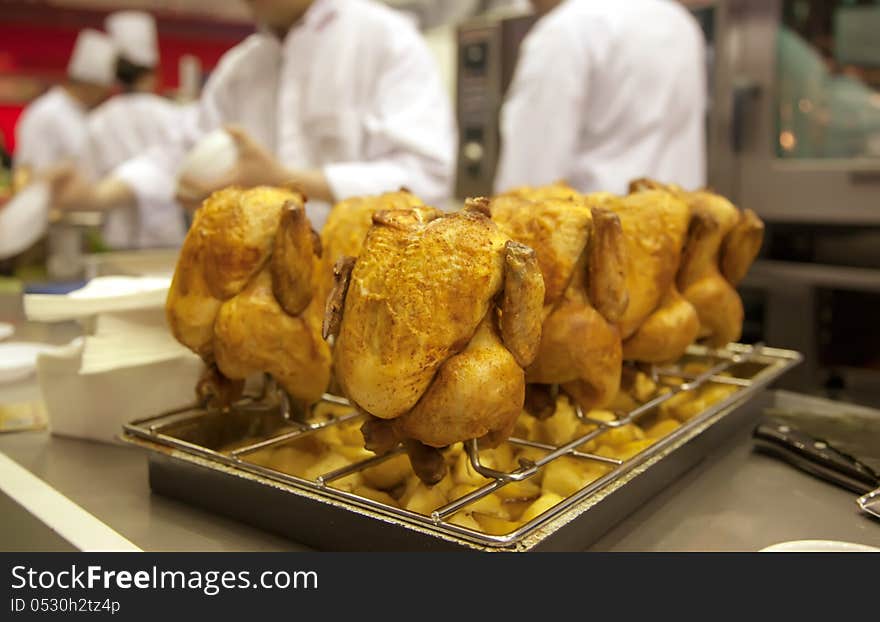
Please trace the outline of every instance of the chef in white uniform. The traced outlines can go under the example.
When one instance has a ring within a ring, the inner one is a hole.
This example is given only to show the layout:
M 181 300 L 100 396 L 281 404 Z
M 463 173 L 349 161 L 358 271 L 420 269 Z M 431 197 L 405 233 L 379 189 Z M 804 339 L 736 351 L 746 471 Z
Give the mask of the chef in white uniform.
M 523 43 L 515 75 L 501 113 L 502 150 L 494 187 L 500 192 L 518 185 L 541 185 L 563 179 L 582 192 L 603 191 L 625 193 L 630 179 L 647 176 L 692 189 L 705 185 L 705 113 L 707 102 L 704 37 L 695 19 L 677 2 L 667 0 L 531 0 L 541 17 Z
M 111 38 L 95 30 L 87 29 L 79 32 L 67 69 L 67 79 L 63 84 L 54 86 L 27 106 L 17 124 L 15 162 L 16 168 L 38 174 L 64 162 L 75 164 L 86 178 L 93 174 L 86 155 L 88 147 L 87 112 L 101 103 L 110 93 L 115 81 L 116 50 Z
M 108 16 L 104 25 L 118 49 L 117 75 L 124 92 L 109 99 L 90 114 L 88 122 L 91 157 L 99 177 L 111 174 L 118 166 L 148 151 L 152 145 L 170 143 L 184 122 L 185 107 L 155 94 L 159 56 L 156 22 L 151 14 L 139 11 L 119 11 Z M 174 200 L 152 205 L 148 212 L 141 212 L 128 205 L 107 212 L 103 233 L 104 241 L 113 248 L 138 248 L 175 246 L 181 244 L 185 231 L 182 209 Z
M 444 91 L 437 66 L 419 33 L 406 18 L 374 0 L 248 0 L 260 30 L 224 55 L 205 88 L 192 124 L 178 134 L 178 140 L 116 169 L 116 187 L 104 186 L 91 200 L 134 201 L 142 211 L 174 193 L 176 174 L 184 154 L 207 132 L 230 125 L 240 153 L 236 167 L 221 181 L 207 188 L 194 179 L 179 179 L 176 195 L 193 208 L 213 189 L 234 183 L 244 185 L 294 183 L 309 196 L 307 211 L 314 226 L 320 229 L 333 202 L 353 196 L 380 193 L 405 186 L 428 202 L 441 203 L 451 195 L 455 152 L 455 129 L 449 98 Z

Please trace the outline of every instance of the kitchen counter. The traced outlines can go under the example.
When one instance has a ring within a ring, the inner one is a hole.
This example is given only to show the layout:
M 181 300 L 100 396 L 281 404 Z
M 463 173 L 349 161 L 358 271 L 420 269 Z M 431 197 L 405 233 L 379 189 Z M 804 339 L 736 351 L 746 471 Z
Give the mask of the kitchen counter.
M 606 551 L 698 551 L 702 550 L 755 551 L 782 540 L 827 539 L 856 542 L 880 547 L 880 522 L 861 513 L 855 503 L 856 495 L 818 480 L 776 460 L 753 451 L 749 428 L 739 430 L 704 460 L 606 533 L 589 550 Z M 150 492 L 146 456 L 140 449 L 53 436 L 44 431 L 0 434 L 0 451 L 11 459 L 4 468 L 21 469 L 45 482 L 48 492 L 57 491 L 95 519 L 135 546 L 148 551 L 288 551 L 307 550 L 303 545 Z M 5 519 L 0 530 L 0 550 L 75 550 L 73 545 L 14 499 L 0 491 L 0 515 Z M 78 333 L 76 325 L 37 325 L 20 322 L 20 309 L 0 295 L 0 320 L 18 321 L 16 338 L 62 343 Z M 39 398 L 39 390 L 34 378 L 13 385 L 0 385 L 0 402 Z M 782 405 L 800 399 L 794 393 L 774 392 L 773 399 Z M 0 482 L 9 475 L 0 473 Z
M 800 472 L 787 465 L 753 451 L 749 429 L 742 429 L 702 462 L 617 525 L 589 549 L 603 551 L 688 551 L 709 550 L 754 551 L 780 541 L 806 539 L 833 539 L 880 546 L 880 523 L 857 510 L 855 495 Z M 299 544 L 152 493 L 148 483 L 146 457 L 139 449 L 50 436 L 43 431 L 0 435 L 0 451 L 143 550 L 156 551 L 291 551 L 307 549 Z M 0 499 L 0 514 L 17 518 L 5 521 L 0 536 L 0 550 L 69 550 L 69 544 L 41 526 L 39 522 L 7 497 Z

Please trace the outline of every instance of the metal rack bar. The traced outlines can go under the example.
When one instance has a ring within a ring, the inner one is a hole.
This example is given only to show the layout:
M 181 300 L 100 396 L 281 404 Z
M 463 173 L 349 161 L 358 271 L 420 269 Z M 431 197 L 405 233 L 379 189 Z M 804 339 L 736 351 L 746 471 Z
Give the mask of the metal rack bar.
M 464 442 L 464 447 L 472 466 L 476 472 L 490 479 L 495 479 L 503 482 L 518 481 L 522 481 L 536 474 L 538 470 L 534 463 L 521 463 L 521 468 L 512 472 L 507 472 L 499 471 L 483 465 L 480 461 L 479 452 L 479 448 L 477 439 L 471 439 Z
M 709 383 L 731 385 L 741 387 L 750 387 L 753 382 L 749 379 L 717 375 L 709 378 Z M 657 370 L 658 377 L 678 377 L 684 380 L 694 380 L 698 375 L 677 372 Z
M 497 479 L 461 497 L 433 511 L 430 518 L 436 523 L 440 523 L 445 518 L 456 513 L 468 505 L 494 492 L 509 482 Z M 530 473 L 530 477 L 534 475 L 539 471 L 536 469 Z
M 351 402 L 346 398 L 328 393 L 324 393 L 321 398 L 321 402 L 322 401 L 338 405 L 351 406 Z
M 617 466 L 623 463 L 621 460 L 576 450 L 572 450 L 567 454 L 573 457 L 590 460 Z M 532 441 L 515 437 L 511 437 L 506 440 L 511 444 L 550 451 L 555 451 L 558 447 L 554 445 Z
M 160 414 L 136 420 L 126 424 L 122 427 L 125 429 L 139 429 L 145 426 L 148 427 L 153 427 L 153 425 L 146 425 L 150 422 L 165 419 L 195 410 L 200 407 L 196 404 L 192 404 Z
M 335 470 L 317 477 L 316 482 L 318 485 L 323 486 L 330 482 L 340 479 L 352 474 L 377 465 L 393 457 L 403 453 L 403 447 L 399 447 L 384 454 L 378 455 Z

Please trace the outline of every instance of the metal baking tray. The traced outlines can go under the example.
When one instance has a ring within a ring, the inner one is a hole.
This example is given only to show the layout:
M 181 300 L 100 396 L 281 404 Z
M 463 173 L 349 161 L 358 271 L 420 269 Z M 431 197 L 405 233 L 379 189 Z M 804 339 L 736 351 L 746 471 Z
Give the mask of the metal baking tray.
M 336 426 L 352 425 L 362 416 L 352 411 L 318 419 L 292 417 L 282 405 L 268 405 L 258 397 L 244 400 L 225 413 L 192 407 L 124 425 L 123 440 L 148 449 L 150 485 L 154 491 L 289 537 L 301 543 L 323 550 L 451 550 L 472 549 L 488 551 L 582 550 L 685 471 L 694 466 L 734 430 L 758 417 L 771 398 L 763 389 L 803 359 L 798 352 L 767 347 L 732 344 L 721 351 L 693 345 L 679 363 L 649 370 L 665 390 L 629 412 L 618 412 L 615 421 L 592 420 L 589 413 L 576 412 L 593 429 L 560 445 L 541 445 L 544 455 L 512 472 L 495 471 L 482 464 L 476 441 L 465 445 L 472 467 L 491 477 L 485 485 L 426 514 L 405 510 L 334 485 L 353 473 L 376 466 L 402 450 L 358 460 L 306 478 L 277 470 L 254 458 L 262 452 L 324 433 Z M 493 535 L 450 522 L 452 517 L 502 487 L 532 477 L 562 455 L 604 463 L 609 470 L 525 524 L 504 535 Z M 614 459 L 580 450 L 584 444 L 626 424 L 648 422 L 665 403 L 681 393 L 717 385 L 732 386 L 732 393 L 690 417 L 682 425 L 630 458 Z M 694 376 L 682 373 L 686 363 L 700 363 L 706 370 Z M 517 447 L 539 445 L 518 437 L 507 441 Z M 325 395 L 326 403 L 346 405 L 342 398 Z

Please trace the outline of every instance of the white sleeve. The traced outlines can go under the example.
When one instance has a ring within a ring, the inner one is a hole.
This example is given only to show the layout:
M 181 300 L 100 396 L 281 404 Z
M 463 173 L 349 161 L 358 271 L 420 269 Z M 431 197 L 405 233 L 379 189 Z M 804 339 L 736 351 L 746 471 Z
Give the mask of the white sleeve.
M 525 41 L 501 115 L 501 152 L 495 180 L 495 191 L 502 192 L 519 185 L 542 185 L 555 182 L 569 174 L 571 163 L 576 154 L 581 117 L 587 113 L 584 106 L 588 68 L 586 54 L 581 51 L 582 43 L 566 28 L 542 28 L 539 22 L 537 29 Z
M 374 194 L 406 187 L 427 202 L 441 202 L 451 197 L 457 136 L 449 97 L 445 91 L 435 62 L 421 36 L 414 30 L 400 33 L 387 42 L 391 47 L 386 68 L 377 80 L 376 99 L 367 109 L 365 120 L 366 138 L 363 157 L 360 161 L 336 163 L 324 166 L 323 171 L 336 199 L 341 200 L 352 196 Z
M 109 142 L 116 140 L 109 128 L 105 115 L 100 109 L 90 115 L 87 123 L 88 133 L 87 153 L 92 167 L 92 171 L 98 179 L 111 172 L 118 161 L 114 163 L 112 155 L 113 150 Z
M 57 154 L 58 148 L 53 132 L 38 120 L 31 116 L 23 116 L 16 128 L 16 145 L 14 160 L 16 166 L 26 166 L 35 171 L 39 171 L 57 163 Z

